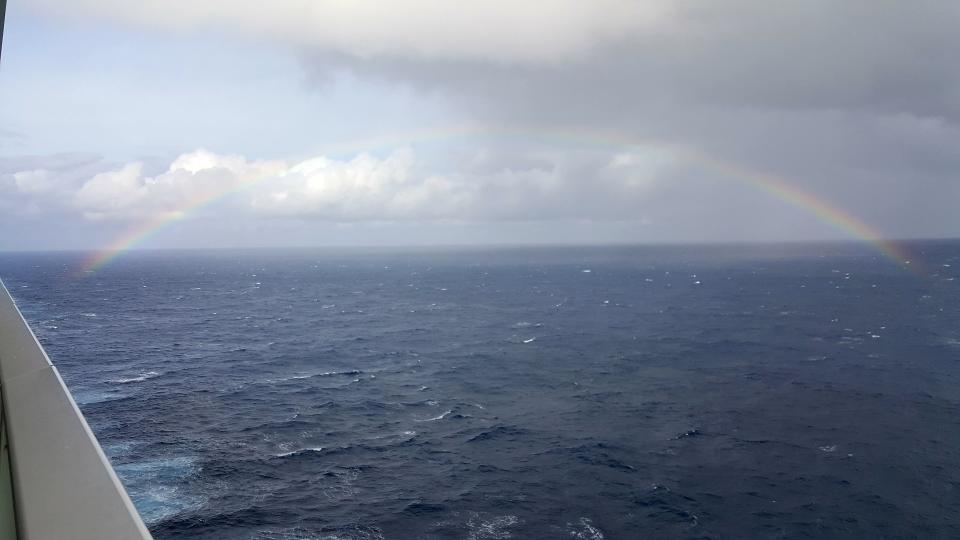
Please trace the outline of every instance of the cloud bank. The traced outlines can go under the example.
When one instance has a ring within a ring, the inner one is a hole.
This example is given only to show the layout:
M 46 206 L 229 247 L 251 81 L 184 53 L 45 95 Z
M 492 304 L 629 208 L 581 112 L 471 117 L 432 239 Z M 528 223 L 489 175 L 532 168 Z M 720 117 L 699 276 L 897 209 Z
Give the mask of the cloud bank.
M 66 16 L 95 16 L 146 27 L 179 30 L 198 30 L 221 29 L 297 47 L 327 50 L 361 58 L 398 57 L 426 59 L 469 59 L 510 63 L 553 62 L 586 55 L 600 43 L 615 42 L 637 32 L 650 29 L 668 19 L 671 3 L 663 0 L 640 2 L 628 0 L 553 0 L 533 2 L 518 2 L 503 0 L 463 3 L 440 0 L 412 0 L 396 2 L 369 0 L 276 0 L 266 3 L 249 0 L 203 0 L 188 2 L 101 0 L 37 0 L 36 8 Z
M 656 234 L 637 239 L 677 240 L 821 237 L 825 233 L 816 220 L 728 182 L 716 174 L 634 150 L 596 149 L 588 134 L 613 133 L 624 139 L 679 143 L 744 167 L 776 174 L 894 237 L 960 235 L 960 180 L 960 70 L 954 69 L 953 52 L 960 49 L 960 3 L 934 0 L 907 2 L 876 0 L 773 2 L 758 0 L 703 0 L 490 2 L 281 0 L 267 4 L 245 0 L 197 0 L 190 2 L 95 0 L 36 0 L 33 10 L 83 21 L 95 19 L 170 36 L 232 36 L 285 51 L 299 60 L 311 91 L 321 95 L 332 76 L 345 73 L 387 92 L 403 88 L 450 105 L 461 122 L 584 134 L 581 147 L 548 148 L 535 144 L 476 145 L 444 157 L 409 147 L 384 156 L 365 154 L 336 159 L 326 155 L 298 161 L 267 161 L 193 151 L 156 170 L 143 163 L 104 165 L 79 180 L 53 167 L 23 166 L 0 178 L 11 211 L 26 212 L 54 206 L 105 222 L 159 212 L 174 212 L 225 191 L 237 190 L 230 211 L 261 218 L 359 222 L 630 220 L 649 222 Z
M 490 150 L 473 151 L 472 159 L 448 174 L 428 171 L 418 163 L 413 149 L 399 149 L 382 158 L 363 153 L 344 161 L 320 156 L 297 162 L 250 160 L 236 155 L 218 155 L 202 149 L 179 156 L 161 174 L 147 175 L 143 162 L 132 162 L 104 170 L 60 195 L 86 218 L 98 220 L 128 220 L 185 211 L 226 197 L 221 204 L 230 211 L 271 217 L 291 217 L 340 222 L 372 221 L 608 219 L 636 218 L 639 209 L 670 170 L 670 160 L 638 153 L 605 153 L 574 158 L 557 151 L 540 155 L 539 161 L 522 163 Z M 38 169 L 12 172 L 8 185 L 26 194 L 45 188 L 52 171 Z

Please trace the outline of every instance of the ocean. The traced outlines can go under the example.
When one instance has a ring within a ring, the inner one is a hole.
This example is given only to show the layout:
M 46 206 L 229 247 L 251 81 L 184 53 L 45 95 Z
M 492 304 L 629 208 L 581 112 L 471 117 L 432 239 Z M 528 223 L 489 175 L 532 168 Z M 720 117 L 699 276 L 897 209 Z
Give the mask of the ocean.
M 79 274 L 81 253 L 0 253 L 0 274 L 73 394 L 156 539 L 355 539 L 960 538 L 960 280 L 960 242 L 926 242 L 907 246 L 918 255 L 911 265 L 894 264 L 867 246 L 850 244 L 369 250 L 142 251 L 128 253 L 93 273 Z

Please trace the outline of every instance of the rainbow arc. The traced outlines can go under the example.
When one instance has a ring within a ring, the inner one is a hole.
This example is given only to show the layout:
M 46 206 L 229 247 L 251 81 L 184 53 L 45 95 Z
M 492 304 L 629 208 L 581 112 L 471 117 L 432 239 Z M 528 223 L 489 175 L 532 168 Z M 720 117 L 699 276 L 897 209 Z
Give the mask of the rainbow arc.
M 327 155 L 350 152 L 354 153 L 469 137 L 500 137 L 540 143 L 608 148 L 620 150 L 655 150 L 765 193 L 791 206 L 801 209 L 849 237 L 870 244 L 882 255 L 898 265 L 909 265 L 911 257 L 898 243 L 887 238 L 878 230 L 852 214 L 810 191 L 803 189 L 780 176 L 722 160 L 695 149 L 662 141 L 638 139 L 623 134 L 588 132 L 582 130 L 493 128 L 486 126 L 455 126 L 429 129 L 330 145 L 321 151 Z M 108 264 L 122 254 L 178 221 L 185 219 L 202 209 L 230 196 L 277 177 L 266 175 L 190 201 L 177 210 L 160 214 L 135 225 L 86 259 L 81 266 L 82 273 L 87 274 Z

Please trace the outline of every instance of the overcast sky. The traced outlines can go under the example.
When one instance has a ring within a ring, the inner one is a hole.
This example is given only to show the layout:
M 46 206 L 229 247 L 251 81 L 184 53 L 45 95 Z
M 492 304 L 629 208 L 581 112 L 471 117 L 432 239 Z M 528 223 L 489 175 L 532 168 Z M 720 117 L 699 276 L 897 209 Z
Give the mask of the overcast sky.
M 955 54 L 960 48 L 960 2 L 940 1 L 567 0 L 456 2 L 445 0 L 191 0 L 9 0 L 0 71 L 0 249 L 99 248 L 143 224 L 178 217 L 139 245 L 146 247 L 631 242 L 842 239 L 850 233 L 760 188 L 757 179 L 776 177 L 889 238 L 960 236 L 960 75 Z

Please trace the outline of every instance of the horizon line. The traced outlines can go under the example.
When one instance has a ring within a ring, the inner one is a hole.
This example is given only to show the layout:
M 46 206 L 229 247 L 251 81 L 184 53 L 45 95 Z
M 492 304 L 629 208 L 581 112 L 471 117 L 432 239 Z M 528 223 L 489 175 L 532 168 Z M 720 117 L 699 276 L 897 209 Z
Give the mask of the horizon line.
M 853 238 L 829 238 L 757 239 L 644 241 L 628 240 L 620 241 L 582 242 L 553 242 L 547 241 L 525 242 L 430 243 L 418 244 L 307 244 L 283 245 L 215 246 L 176 246 L 132 247 L 124 251 L 133 252 L 184 251 L 201 251 L 307 249 L 411 249 L 437 248 L 441 249 L 474 248 L 596 247 L 658 247 L 681 246 L 744 245 L 760 246 L 828 244 L 841 245 L 864 245 L 863 241 Z M 87 253 L 101 251 L 97 247 L 73 248 L 45 248 L 9 249 L 0 247 L 0 253 Z M 901 243 L 915 243 L 953 241 L 960 241 L 960 236 L 911 236 L 907 237 L 882 237 L 881 241 Z

